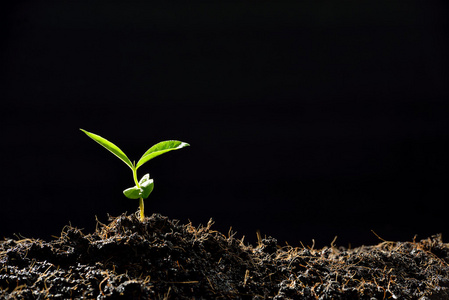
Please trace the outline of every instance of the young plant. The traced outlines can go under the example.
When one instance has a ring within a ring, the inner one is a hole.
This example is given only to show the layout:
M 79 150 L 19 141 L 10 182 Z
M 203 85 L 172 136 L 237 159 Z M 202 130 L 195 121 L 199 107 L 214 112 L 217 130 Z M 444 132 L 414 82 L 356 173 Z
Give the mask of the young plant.
M 79 129 L 102 146 L 104 147 L 115 155 L 131 168 L 133 175 L 135 186 L 124 190 L 123 192 L 126 197 L 130 199 L 139 199 L 140 217 L 142 222 L 144 219 L 144 200 L 152 193 L 154 186 L 154 181 L 151 179 L 149 174 L 145 174 L 138 182 L 137 177 L 137 169 L 150 160 L 169 151 L 176 150 L 189 146 L 187 143 L 175 140 L 171 140 L 160 142 L 154 145 L 145 152 L 136 164 L 135 161 L 131 162 L 124 152 L 114 144 L 100 136 L 82 129 Z

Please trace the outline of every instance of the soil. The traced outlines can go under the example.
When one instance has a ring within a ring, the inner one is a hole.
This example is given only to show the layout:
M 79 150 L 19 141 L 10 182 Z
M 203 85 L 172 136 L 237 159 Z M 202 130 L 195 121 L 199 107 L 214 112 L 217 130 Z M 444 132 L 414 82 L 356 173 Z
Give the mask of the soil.
M 257 246 L 248 245 L 230 233 L 225 235 L 212 229 L 212 220 L 205 226 L 194 227 L 191 223 L 183 225 L 176 221 L 155 213 L 141 222 L 136 214 L 111 217 L 107 225 L 98 222 L 96 232 L 87 235 L 78 229 L 68 225 L 63 229 L 60 237 L 49 242 L 38 239 L 5 239 L 0 242 L 0 299 L 65 299 L 69 298 L 100 299 L 124 298 L 129 299 L 366 299 L 449 299 L 449 244 L 443 243 L 441 236 L 437 235 L 420 241 L 402 242 L 385 241 L 373 246 L 364 246 L 352 249 L 332 246 L 322 248 L 279 246 L 275 238 L 260 238 Z

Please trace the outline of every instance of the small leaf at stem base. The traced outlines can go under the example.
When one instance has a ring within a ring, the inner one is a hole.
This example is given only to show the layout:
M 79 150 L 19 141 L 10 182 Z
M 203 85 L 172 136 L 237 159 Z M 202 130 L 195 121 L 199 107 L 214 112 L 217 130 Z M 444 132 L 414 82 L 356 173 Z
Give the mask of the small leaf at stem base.
M 127 198 L 132 199 L 138 199 L 140 198 L 142 193 L 142 189 L 137 187 L 138 186 L 134 186 L 134 187 L 129 188 L 123 191 L 124 194 Z
M 144 199 L 148 198 L 151 193 L 152 192 L 154 187 L 154 183 L 153 179 L 149 179 L 141 184 L 141 188 L 142 192 L 141 197 Z
M 140 188 L 137 186 L 132 187 L 125 190 L 123 192 L 127 198 L 132 199 L 137 199 L 141 198 L 146 199 L 150 195 L 153 190 L 154 186 L 154 180 L 149 178 L 149 174 L 145 174 L 141 179 L 139 182 Z

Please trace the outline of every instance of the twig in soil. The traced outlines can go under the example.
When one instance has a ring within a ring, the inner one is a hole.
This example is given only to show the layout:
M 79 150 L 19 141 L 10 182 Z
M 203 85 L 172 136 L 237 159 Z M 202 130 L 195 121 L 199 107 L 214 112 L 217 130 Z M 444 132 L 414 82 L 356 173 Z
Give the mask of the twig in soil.
M 334 244 L 338 237 L 339 236 L 335 236 L 330 245 L 331 245 L 331 248 L 334 248 L 336 246 Z
M 215 294 L 215 289 L 212 283 L 208 277 L 206 277 L 206 278 L 208 282 L 211 287 L 211 288 L 214 292 Z
M 243 287 L 246 287 L 247 281 L 249 277 L 249 270 L 247 269 L 245 273 L 244 281 L 243 283 Z
M 167 293 L 165 294 L 163 299 L 166 300 L 170 299 L 169 298 L 169 296 L 171 289 L 171 287 L 169 287 Z
M 110 277 L 108 273 L 107 276 L 101 281 L 99 285 L 99 289 L 102 295 L 105 296 L 104 291 L 103 293 L 102 287 L 101 287 L 104 282 L 109 279 L 109 278 Z
M 379 236 L 376 232 L 373 231 L 375 230 L 371 230 L 372 233 L 379 239 L 384 242 L 389 243 L 389 241 L 387 241 Z

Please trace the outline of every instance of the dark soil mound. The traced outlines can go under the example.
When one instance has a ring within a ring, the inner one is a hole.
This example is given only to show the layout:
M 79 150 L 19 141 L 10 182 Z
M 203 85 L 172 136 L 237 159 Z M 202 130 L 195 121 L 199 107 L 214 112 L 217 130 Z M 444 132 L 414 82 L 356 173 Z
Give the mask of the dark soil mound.
M 111 218 L 109 226 L 99 223 L 96 232 L 86 235 L 76 228 L 66 227 L 59 238 L 50 242 L 32 239 L 13 240 L 8 238 L 0 243 L 0 298 L 35 299 L 97 298 L 162 299 L 394 299 L 449 299 L 449 244 L 443 244 L 440 235 L 418 242 L 384 242 L 379 245 L 352 249 L 337 248 L 332 246 L 320 249 L 280 247 L 274 238 L 261 239 L 257 247 L 247 245 L 232 236 L 226 236 L 211 229 L 212 222 L 196 228 L 191 224 L 183 225 L 155 213 L 142 223 L 136 215 Z

